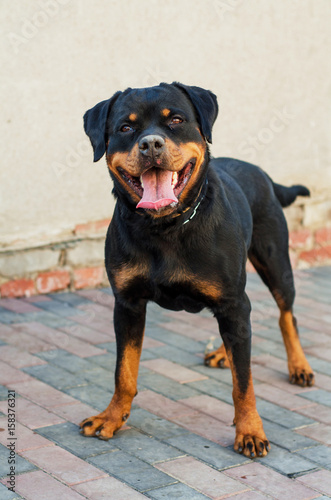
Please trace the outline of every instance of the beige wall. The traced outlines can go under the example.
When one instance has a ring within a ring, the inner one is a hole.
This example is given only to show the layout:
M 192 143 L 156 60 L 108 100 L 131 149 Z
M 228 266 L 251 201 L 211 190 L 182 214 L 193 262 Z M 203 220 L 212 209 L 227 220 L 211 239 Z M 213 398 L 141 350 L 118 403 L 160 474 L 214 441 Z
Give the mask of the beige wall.
M 208 88 L 219 96 L 220 113 L 214 129 L 213 154 L 238 157 L 261 165 L 280 183 L 304 183 L 312 189 L 315 200 L 331 197 L 330 124 L 330 0 L 69 0 L 1 0 L 1 83 L 2 107 L 0 131 L 3 144 L 1 159 L 0 220 L 2 248 L 12 248 L 56 240 L 69 233 L 76 224 L 110 217 L 113 206 L 110 181 L 104 159 L 94 166 L 88 141 L 82 129 L 82 116 L 86 109 L 128 86 L 146 86 L 175 80 Z

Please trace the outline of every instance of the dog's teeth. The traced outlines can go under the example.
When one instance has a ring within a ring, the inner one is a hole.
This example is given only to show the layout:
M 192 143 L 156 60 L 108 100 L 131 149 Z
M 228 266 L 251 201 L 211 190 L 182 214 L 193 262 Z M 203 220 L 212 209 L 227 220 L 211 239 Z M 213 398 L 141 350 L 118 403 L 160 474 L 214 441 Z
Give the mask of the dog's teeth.
M 178 177 L 178 173 L 176 172 L 174 172 L 172 178 L 172 187 L 175 187 L 176 183 L 177 185 Z
M 143 189 L 144 187 L 142 176 L 140 176 L 140 182 Z

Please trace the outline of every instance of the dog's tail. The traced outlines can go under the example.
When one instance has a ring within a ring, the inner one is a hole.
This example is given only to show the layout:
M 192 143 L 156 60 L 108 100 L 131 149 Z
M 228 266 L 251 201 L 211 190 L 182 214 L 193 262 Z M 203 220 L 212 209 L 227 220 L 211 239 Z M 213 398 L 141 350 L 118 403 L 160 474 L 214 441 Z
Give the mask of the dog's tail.
M 301 185 L 294 185 L 290 187 L 286 187 L 282 185 L 273 182 L 273 186 L 274 192 L 282 207 L 286 207 L 292 204 L 298 196 L 303 196 L 310 197 L 310 191 L 305 186 Z

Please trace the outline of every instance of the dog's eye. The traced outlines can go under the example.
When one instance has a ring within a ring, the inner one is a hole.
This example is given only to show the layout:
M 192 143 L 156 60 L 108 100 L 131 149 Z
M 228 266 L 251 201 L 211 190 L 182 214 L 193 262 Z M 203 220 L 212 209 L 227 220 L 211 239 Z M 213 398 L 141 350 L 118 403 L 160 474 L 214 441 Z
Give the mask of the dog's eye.
M 132 127 L 129 125 L 125 124 L 120 127 L 120 131 L 125 133 L 134 131 L 133 127 Z
M 173 116 L 170 122 L 170 125 L 176 125 L 182 123 L 184 122 L 182 121 L 184 121 L 182 117 L 178 116 L 174 116 L 174 118 Z

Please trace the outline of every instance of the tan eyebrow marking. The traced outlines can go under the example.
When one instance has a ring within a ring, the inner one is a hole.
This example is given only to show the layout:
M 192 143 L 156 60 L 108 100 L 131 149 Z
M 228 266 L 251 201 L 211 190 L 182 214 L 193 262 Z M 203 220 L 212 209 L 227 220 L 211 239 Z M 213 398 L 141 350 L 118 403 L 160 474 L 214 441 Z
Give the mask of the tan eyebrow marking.
M 129 120 L 131 121 L 135 121 L 137 118 L 137 114 L 135 113 L 131 113 L 129 116 Z
M 167 108 L 166 108 L 162 110 L 161 113 L 164 117 L 168 117 L 170 113 L 170 110 Z

